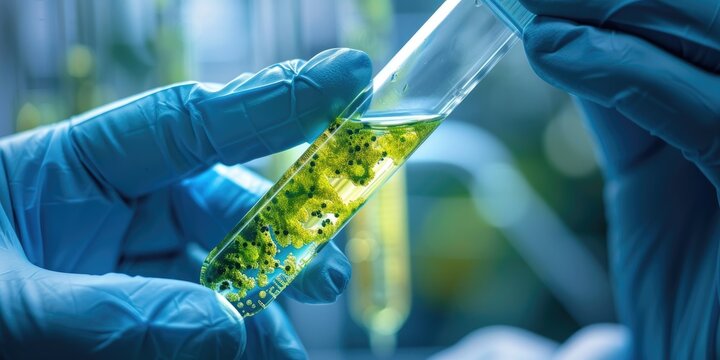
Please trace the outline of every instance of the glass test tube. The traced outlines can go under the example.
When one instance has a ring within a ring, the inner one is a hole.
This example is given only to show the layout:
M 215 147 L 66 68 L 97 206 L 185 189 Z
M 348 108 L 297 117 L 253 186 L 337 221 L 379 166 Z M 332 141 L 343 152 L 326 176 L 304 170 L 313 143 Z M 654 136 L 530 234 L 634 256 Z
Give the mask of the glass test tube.
M 405 161 L 412 153 L 452 111 L 517 41 L 517 34 L 533 17 L 514 0 L 447 0 L 374 78 L 372 85 L 351 104 L 286 172 L 208 256 L 201 270 L 200 283 L 223 295 L 245 317 L 260 311 L 276 298 L 314 256 L 352 217 L 365 202 Z

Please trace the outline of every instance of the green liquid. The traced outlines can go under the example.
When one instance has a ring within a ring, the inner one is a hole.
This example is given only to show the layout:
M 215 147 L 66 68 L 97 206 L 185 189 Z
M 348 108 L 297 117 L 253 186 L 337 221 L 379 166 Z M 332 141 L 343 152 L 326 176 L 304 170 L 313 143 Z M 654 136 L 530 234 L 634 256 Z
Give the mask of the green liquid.
M 253 315 L 267 306 L 287 286 L 323 245 L 337 233 L 367 200 L 369 196 L 393 174 L 440 123 L 443 117 L 434 115 L 394 115 L 379 117 L 368 117 L 357 120 L 337 119 L 310 147 L 248 213 L 218 246 L 212 250 L 203 265 L 200 278 L 202 284 L 220 293 L 238 309 L 242 316 Z

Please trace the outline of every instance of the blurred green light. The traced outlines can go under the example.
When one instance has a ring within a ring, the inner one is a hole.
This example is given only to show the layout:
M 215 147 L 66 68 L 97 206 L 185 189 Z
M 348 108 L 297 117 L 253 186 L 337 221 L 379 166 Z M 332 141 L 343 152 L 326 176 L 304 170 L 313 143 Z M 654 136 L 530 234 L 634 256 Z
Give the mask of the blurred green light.
M 31 129 L 36 127 L 40 125 L 41 119 L 41 113 L 37 106 L 29 102 L 23 104 L 18 113 L 16 121 L 16 131 L 22 131 Z
M 578 178 L 590 175 L 598 168 L 592 141 L 579 116 L 572 105 L 568 105 L 560 114 L 549 122 L 545 131 L 543 140 L 545 153 L 551 165 L 562 174 L 569 177 Z
M 83 78 L 88 76 L 91 72 L 93 68 L 93 56 L 89 48 L 83 45 L 73 45 L 68 49 L 67 56 L 67 71 L 70 76 L 77 78 Z

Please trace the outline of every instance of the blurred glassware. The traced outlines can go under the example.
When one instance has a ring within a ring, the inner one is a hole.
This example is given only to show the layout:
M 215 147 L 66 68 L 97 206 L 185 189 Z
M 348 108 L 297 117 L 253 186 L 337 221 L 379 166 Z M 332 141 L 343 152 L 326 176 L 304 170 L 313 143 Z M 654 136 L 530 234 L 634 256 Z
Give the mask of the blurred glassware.
M 395 350 L 397 332 L 404 323 L 410 310 L 410 299 L 411 295 L 407 206 L 406 181 L 404 169 L 400 169 L 395 175 L 365 206 L 348 226 L 346 252 L 353 266 L 353 274 L 348 292 L 348 304 L 351 317 L 367 330 L 372 352 L 379 357 L 390 356 Z M 391 38 L 393 6 L 390 0 L 355 0 L 340 2 L 339 14 L 343 20 L 340 30 L 341 41 L 348 46 L 362 49 L 369 54 L 375 64 L 385 64 L 391 54 Z
M 410 311 L 410 273 L 408 232 L 406 178 L 402 167 L 365 206 L 348 226 L 348 240 L 346 252 L 353 266 L 353 275 L 350 282 L 349 295 L 350 313 L 354 320 L 366 328 L 368 332 L 372 351 L 378 356 L 390 356 L 394 352 L 396 344 L 396 333 L 404 323 Z
M 2 123 L 0 133 L 25 130 L 64 119 L 116 99 L 185 78 L 185 62 L 178 12 L 182 5 L 177 2 L 132 0 L 120 2 L 98 2 L 86 0 L 51 1 L 43 0 L 31 1 L 9 0 L 0 3 L 3 28 L 0 47 L 2 71 L 13 69 L 12 81 L 0 83 L 0 94 L 11 94 L 12 103 L 0 103 L 0 110 L 4 116 L 9 113 L 15 120 L 14 124 Z

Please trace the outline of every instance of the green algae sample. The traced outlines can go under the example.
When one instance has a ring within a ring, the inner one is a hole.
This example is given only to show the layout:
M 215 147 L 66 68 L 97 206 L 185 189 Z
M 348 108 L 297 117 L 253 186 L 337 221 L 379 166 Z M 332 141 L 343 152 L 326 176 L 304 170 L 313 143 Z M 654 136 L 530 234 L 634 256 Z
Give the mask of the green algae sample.
M 269 304 L 289 283 L 312 257 L 318 249 L 333 237 L 377 188 L 391 175 L 440 123 L 441 116 L 378 117 L 363 121 L 337 119 L 311 146 L 240 222 L 230 234 L 211 252 L 202 268 L 201 283 L 224 295 L 226 299 L 237 306 L 243 316 L 252 315 Z

